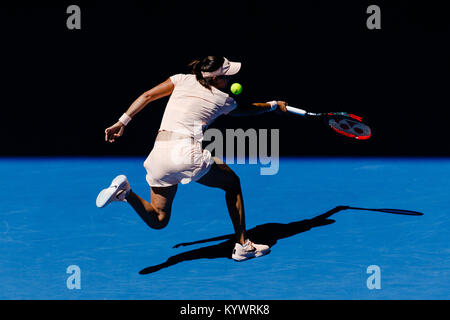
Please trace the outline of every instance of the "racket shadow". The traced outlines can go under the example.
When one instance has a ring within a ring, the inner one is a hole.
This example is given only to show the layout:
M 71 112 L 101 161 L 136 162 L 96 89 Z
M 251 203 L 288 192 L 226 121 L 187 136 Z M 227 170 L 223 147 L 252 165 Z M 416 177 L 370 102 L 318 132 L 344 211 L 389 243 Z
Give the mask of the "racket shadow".
M 424 213 L 409 210 L 391 209 L 377 209 L 359 208 L 347 206 L 338 206 L 330 210 L 311 219 L 306 219 L 285 224 L 281 223 L 266 223 L 247 230 L 247 237 L 255 243 L 259 243 L 268 245 L 272 247 L 276 244 L 278 240 L 290 237 L 309 230 L 313 228 L 331 224 L 336 221 L 328 218 L 338 212 L 345 210 L 356 210 L 375 211 L 395 214 L 420 216 Z M 200 248 L 178 254 L 169 258 L 163 263 L 145 268 L 138 273 L 143 274 L 149 274 L 174 265 L 184 261 L 189 261 L 199 259 L 231 258 L 232 251 L 235 243 L 234 238 L 234 234 L 225 235 L 191 242 L 181 243 L 174 246 L 175 248 L 204 243 L 225 240 L 218 244 Z
M 259 243 L 268 245 L 272 247 L 276 244 L 278 240 L 290 237 L 309 230 L 313 228 L 331 224 L 336 221 L 328 218 L 332 215 L 349 207 L 344 206 L 338 206 L 326 212 L 311 219 L 306 219 L 285 224 L 281 223 L 268 223 L 257 226 L 251 229 L 247 230 L 247 236 L 255 243 Z M 184 261 L 190 261 L 198 259 L 209 259 L 226 258 L 231 259 L 231 255 L 235 244 L 234 237 L 234 233 L 222 236 L 191 242 L 176 244 L 174 248 L 216 241 L 225 240 L 221 243 L 184 252 L 173 256 L 169 258 L 163 263 L 142 269 L 138 274 L 148 274 L 156 272 L 160 270 L 177 264 Z

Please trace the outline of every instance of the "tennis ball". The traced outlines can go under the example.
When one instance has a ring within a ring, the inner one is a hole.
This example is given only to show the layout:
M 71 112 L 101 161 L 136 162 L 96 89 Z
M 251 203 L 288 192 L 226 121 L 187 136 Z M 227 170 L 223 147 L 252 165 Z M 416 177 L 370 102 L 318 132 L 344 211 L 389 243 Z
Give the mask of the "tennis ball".
M 243 89 L 241 84 L 237 83 L 233 83 L 230 88 L 231 92 L 236 95 L 239 95 L 242 91 Z

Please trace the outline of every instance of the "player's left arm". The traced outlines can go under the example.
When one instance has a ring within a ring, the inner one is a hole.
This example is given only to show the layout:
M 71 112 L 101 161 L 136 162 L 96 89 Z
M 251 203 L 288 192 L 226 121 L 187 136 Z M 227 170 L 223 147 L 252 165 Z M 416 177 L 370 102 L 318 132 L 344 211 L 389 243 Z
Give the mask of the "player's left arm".
M 169 95 L 173 92 L 174 88 L 174 84 L 170 78 L 156 86 L 140 95 L 129 107 L 124 115 L 125 115 L 130 119 L 133 117 L 143 109 L 151 102 L 159 99 Z M 115 139 L 120 137 L 123 135 L 125 124 L 119 120 L 113 125 L 105 129 L 105 140 L 111 143 L 115 141 Z
M 287 102 L 283 101 L 274 101 L 277 103 L 272 106 L 272 104 L 268 102 L 264 103 L 252 103 L 249 105 L 238 105 L 238 107 L 229 113 L 228 114 L 228 115 L 235 116 L 248 116 L 261 114 L 263 113 L 272 111 L 278 108 L 279 109 L 284 112 L 286 112 L 287 111 L 286 106 L 287 106 Z

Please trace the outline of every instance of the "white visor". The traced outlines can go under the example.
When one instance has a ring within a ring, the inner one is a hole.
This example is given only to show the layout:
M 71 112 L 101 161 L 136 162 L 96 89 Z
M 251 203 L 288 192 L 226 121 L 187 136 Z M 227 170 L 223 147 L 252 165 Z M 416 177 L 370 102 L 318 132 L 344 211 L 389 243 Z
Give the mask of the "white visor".
M 216 71 L 210 72 L 201 72 L 203 77 L 206 78 L 210 78 L 214 76 L 228 75 L 233 75 L 239 72 L 239 71 L 241 67 L 241 63 L 239 62 L 232 62 L 225 58 L 224 57 L 224 62 L 222 66 L 218 69 Z

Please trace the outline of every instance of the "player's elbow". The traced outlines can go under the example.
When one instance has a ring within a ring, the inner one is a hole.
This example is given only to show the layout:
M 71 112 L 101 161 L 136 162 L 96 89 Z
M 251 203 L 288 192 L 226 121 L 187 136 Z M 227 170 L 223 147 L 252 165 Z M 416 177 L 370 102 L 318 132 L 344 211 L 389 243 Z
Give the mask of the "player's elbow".
M 144 92 L 141 96 L 141 98 L 147 101 L 150 101 L 152 99 L 153 95 L 152 96 L 151 92 L 147 91 L 148 92 Z

